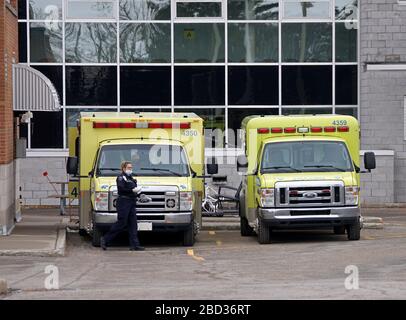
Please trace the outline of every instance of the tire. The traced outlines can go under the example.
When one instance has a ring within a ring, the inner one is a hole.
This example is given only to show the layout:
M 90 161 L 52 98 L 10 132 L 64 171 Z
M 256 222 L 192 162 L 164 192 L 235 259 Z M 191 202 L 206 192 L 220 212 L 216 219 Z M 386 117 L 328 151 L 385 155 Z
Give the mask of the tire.
M 98 227 L 94 225 L 93 228 L 92 241 L 92 245 L 95 247 L 100 247 L 100 241 L 102 234 L 99 228 L 96 228 Z
M 240 217 L 240 228 L 241 236 L 245 237 L 248 236 L 252 236 L 254 233 L 253 228 L 250 226 L 249 225 L 247 218 L 243 217 Z
M 357 222 L 347 226 L 347 234 L 348 240 L 353 241 L 361 240 L 360 239 L 360 234 L 361 232 L 360 223 L 358 220 Z
M 183 231 L 183 238 L 182 245 L 185 246 L 193 246 L 195 242 L 195 235 L 194 228 L 194 224 L 192 221 L 192 223 L 188 228 L 187 230 Z
M 258 242 L 261 244 L 268 244 L 271 242 L 270 239 L 271 230 L 270 229 L 260 218 L 258 221 Z
M 334 234 L 339 235 L 344 235 L 346 230 L 345 226 L 337 226 L 333 228 L 334 232 Z

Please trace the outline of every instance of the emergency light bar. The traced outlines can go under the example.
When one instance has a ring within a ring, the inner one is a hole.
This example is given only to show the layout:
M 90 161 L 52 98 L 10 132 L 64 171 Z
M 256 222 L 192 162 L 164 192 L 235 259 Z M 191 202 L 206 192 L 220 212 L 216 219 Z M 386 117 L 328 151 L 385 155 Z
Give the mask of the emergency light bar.
M 191 125 L 189 122 L 175 123 L 167 122 L 169 123 L 143 122 L 93 122 L 93 128 L 97 129 L 104 128 L 128 128 L 147 129 L 145 128 L 154 129 L 170 129 L 174 128 L 185 129 L 190 129 Z
M 312 133 L 322 133 L 323 131 L 327 133 L 334 132 L 349 132 L 349 127 L 347 126 L 337 126 L 339 127 L 331 126 L 327 126 L 325 127 L 312 127 L 311 126 L 310 131 L 308 127 L 301 127 L 297 128 L 295 127 L 277 128 L 279 127 L 273 128 L 258 128 L 257 131 L 258 134 L 267 134 L 271 133 L 275 134 L 288 133 L 286 134 L 298 133 L 303 134 L 311 132 Z

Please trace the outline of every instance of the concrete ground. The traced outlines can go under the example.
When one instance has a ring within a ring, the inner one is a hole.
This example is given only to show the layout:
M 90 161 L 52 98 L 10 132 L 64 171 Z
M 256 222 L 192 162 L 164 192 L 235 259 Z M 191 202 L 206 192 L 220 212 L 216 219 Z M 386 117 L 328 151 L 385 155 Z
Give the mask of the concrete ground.
M 31 255 L 40 256 L 63 255 L 65 247 L 65 229 L 69 218 L 60 216 L 57 209 L 31 209 L 22 211 L 22 221 L 18 222 L 11 234 L 12 235 L 0 237 L 0 256 L 5 255 Z
M 0 278 L 5 278 L 11 291 L 3 299 L 303 299 L 372 299 L 385 298 L 406 299 L 406 218 L 405 209 L 374 209 L 371 215 L 384 217 L 384 229 L 363 229 L 361 241 L 349 242 L 345 236 L 333 235 L 331 231 L 309 231 L 276 233 L 271 245 L 259 245 L 254 237 L 242 238 L 237 231 L 206 230 L 201 232 L 193 249 L 181 247 L 177 241 L 167 235 L 153 236 L 146 234 L 141 239 L 147 248 L 146 252 L 128 252 L 125 239 L 120 240 L 116 246 L 104 252 L 91 246 L 89 239 L 82 238 L 76 233 L 68 233 L 66 255 L 62 257 L 0 256 Z M 351 274 L 345 274 L 346 266 L 356 266 L 359 274 L 359 289 L 349 290 L 345 288 L 346 277 L 356 275 L 355 269 L 350 269 Z M 47 290 L 45 284 L 59 284 L 59 289 Z

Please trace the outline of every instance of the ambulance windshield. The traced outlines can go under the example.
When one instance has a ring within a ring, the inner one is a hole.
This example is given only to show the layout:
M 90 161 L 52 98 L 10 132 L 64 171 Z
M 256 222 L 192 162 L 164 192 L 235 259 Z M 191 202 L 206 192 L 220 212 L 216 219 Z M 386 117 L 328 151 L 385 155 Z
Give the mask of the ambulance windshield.
M 349 154 L 347 148 L 344 143 L 337 141 L 313 141 L 297 142 L 294 141 L 290 142 L 285 142 L 269 143 L 265 145 L 261 165 L 261 173 L 288 172 L 342 172 L 353 171 L 353 165 Z
M 130 161 L 133 166 L 133 175 L 138 176 L 190 176 L 188 161 L 184 149 L 180 146 L 175 145 L 153 144 L 126 144 L 122 145 L 118 145 L 104 146 L 101 148 L 95 173 L 99 176 L 117 176 L 121 171 L 120 166 L 122 161 Z

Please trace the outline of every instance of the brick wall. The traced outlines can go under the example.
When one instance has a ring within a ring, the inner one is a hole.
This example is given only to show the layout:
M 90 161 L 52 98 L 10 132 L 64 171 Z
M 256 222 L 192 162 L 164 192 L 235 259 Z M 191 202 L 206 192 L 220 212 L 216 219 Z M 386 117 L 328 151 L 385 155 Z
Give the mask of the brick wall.
M 12 97 L 12 64 L 18 62 L 18 41 L 17 10 L 16 0 L 8 1 L 1 0 L 0 5 L 0 235 L 6 235 L 10 233 L 14 225 L 16 195 L 15 197 L 14 168 L 14 147 L 13 124 Z
M 24 159 L 19 159 L 20 171 L 20 181 L 22 201 L 23 206 L 40 206 L 58 205 L 60 200 L 56 199 L 48 198 L 48 196 L 60 193 L 60 186 L 56 186 L 58 192 L 56 192 L 43 175 L 44 170 L 48 172 L 48 176 L 51 181 L 67 181 L 68 177 L 66 173 L 66 158 L 62 157 L 47 157 L 49 158 L 41 157 L 32 157 Z
M 0 164 L 9 164 L 13 159 L 14 150 L 13 127 L 12 96 L 12 64 L 18 62 L 18 35 L 16 1 L 14 0 L 10 4 L 5 1 L 1 1 L 0 10 L 0 57 L 1 61 L 0 66 Z
M 360 31 L 360 53 L 361 71 L 360 78 L 361 86 L 360 91 L 361 105 L 360 103 L 362 137 L 361 141 L 362 149 L 382 149 L 394 151 L 394 202 L 406 202 L 406 146 L 404 138 L 404 97 L 406 93 L 406 71 L 367 71 L 367 64 L 391 64 L 395 63 L 406 64 L 406 5 L 399 5 L 397 0 L 365 0 L 361 2 L 360 14 L 361 18 Z M 384 176 L 389 177 L 393 176 L 389 167 Z M 383 184 L 388 181 L 379 181 Z

